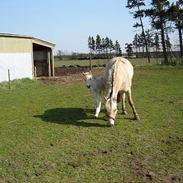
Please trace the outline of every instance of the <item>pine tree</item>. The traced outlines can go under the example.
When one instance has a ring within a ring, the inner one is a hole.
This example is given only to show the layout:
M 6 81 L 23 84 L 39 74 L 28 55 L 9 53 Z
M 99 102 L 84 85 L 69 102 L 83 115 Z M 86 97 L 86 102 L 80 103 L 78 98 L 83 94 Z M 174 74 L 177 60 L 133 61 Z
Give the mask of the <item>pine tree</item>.
M 117 39 L 114 46 L 115 50 L 116 56 L 121 56 L 122 54 L 121 46 L 120 45 Z
M 177 2 L 176 3 L 172 3 L 168 11 L 169 20 L 173 22 L 175 25 L 175 29 L 179 30 L 178 31 L 179 39 L 180 51 L 180 55 L 182 59 L 182 64 L 183 62 L 183 38 L 182 36 L 183 32 L 182 34 L 183 26 L 183 0 L 177 0 Z
M 156 52 L 156 56 L 158 56 L 158 50 L 160 49 L 159 40 L 159 36 L 157 32 L 156 32 L 154 36 L 154 44 Z
M 110 40 L 107 36 L 105 39 L 105 45 L 106 57 L 109 58 L 109 57 L 108 53 Z
M 112 52 L 114 49 L 114 45 L 112 40 L 110 39 L 109 41 L 109 45 L 110 57 L 112 56 Z
M 168 64 L 168 58 L 166 46 L 165 39 L 165 33 L 167 18 L 168 20 L 167 13 L 167 9 L 169 5 L 169 1 L 167 0 L 152 0 L 151 5 L 152 6 L 151 8 L 146 10 L 146 16 L 152 17 L 151 18 L 152 22 L 151 20 L 152 27 L 158 30 L 160 30 L 161 40 L 161 42 L 163 50 L 164 60 L 164 64 Z
M 128 55 L 128 57 L 132 56 L 133 50 L 133 45 L 130 43 L 125 43 L 126 47 L 125 48 Z
M 88 38 L 88 47 L 90 51 L 91 54 L 92 51 L 92 37 L 90 35 Z
M 145 32 L 147 40 L 147 44 L 149 49 L 153 47 L 154 45 L 153 38 L 153 34 L 149 29 Z
M 132 42 L 135 49 L 136 55 L 137 58 L 138 56 L 138 49 L 139 45 L 138 34 L 135 34 L 133 42 Z
M 144 10 L 140 9 L 144 6 L 145 6 L 145 4 L 144 0 L 127 0 L 127 5 L 126 7 L 130 9 L 137 9 L 137 10 L 133 12 L 134 17 L 135 19 L 139 19 L 140 22 L 136 22 L 134 26 L 136 28 L 141 27 L 142 31 L 142 35 L 145 43 L 146 53 L 148 58 L 148 62 L 150 62 L 150 57 L 148 48 L 147 41 L 145 33 L 144 24 L 142 20 L 142 19 L 144 16 Z
M 100 56 L 101 50 L 101 39 L 100 35 L 97 34 L 96 39 L 96 50 Z
M 169 53 L 171 51 L 172 43 L 171 45 L 170 39 L 168 35 L 169 34 L 166 34 L 166 38 L 165 42 L 167 50 Z
M 96 44 L 95 46 L 95 41 L 92 35 L 91 46 L 91 48 L 93 52 L 95 52 Z

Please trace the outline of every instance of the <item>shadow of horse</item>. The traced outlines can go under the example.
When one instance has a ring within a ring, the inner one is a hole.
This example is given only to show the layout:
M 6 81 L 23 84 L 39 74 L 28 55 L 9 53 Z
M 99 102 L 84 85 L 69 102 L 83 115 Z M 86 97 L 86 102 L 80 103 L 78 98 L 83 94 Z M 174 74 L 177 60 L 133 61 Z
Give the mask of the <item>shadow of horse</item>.
M 54 123 L 68 125 L 72 125 L 86 127 L 106 127 L 106 125 L 98 123 L 92 122 L 86 122 L 82 120 L 90 119 L 94 119 L 95 118 L 91 115 L 86 115 L 89 114 L 89 113 L 92 114 L 94 113 L 94 110 L 90 109 L 74 108 L 54 108 L 56 109 L 51 109 L 47 110 L 41 115 L 36 115 L 33 117 L 39 118 L 43 121 L 51 123 Z

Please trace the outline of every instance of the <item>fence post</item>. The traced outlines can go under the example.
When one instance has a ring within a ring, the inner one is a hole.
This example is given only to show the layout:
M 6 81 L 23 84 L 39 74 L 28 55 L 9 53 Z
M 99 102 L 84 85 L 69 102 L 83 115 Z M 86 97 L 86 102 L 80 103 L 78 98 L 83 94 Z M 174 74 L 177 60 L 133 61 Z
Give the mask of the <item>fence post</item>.
M 89 54 L 90 66 L 90 72 L 92 69 L 92 62 L 91 53 Z
M 11 89 L 11 83 L 10 70 L 8 68 L 8 88 Z

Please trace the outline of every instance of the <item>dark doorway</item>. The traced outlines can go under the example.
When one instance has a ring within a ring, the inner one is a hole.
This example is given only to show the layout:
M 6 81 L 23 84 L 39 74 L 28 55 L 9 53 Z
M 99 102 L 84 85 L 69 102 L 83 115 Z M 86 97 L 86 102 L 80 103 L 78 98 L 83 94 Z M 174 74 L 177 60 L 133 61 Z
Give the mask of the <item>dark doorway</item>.
M 36 77 L 49 76 L 49 69 L 51 71 L 52 66 L 51 55 L 51 49 L 47 47 L 41 45 L 35 44 L 33 44 L 33 53 L 34 69 L 34 76 Z M 53 74 L 51 73 L 50 73 L 51 76 Z

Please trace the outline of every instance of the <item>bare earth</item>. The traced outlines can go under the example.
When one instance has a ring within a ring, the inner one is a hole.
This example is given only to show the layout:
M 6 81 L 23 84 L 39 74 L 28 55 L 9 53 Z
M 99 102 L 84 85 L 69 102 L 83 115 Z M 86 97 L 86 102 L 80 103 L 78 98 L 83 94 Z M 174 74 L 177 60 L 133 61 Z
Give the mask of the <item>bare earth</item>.
M 60 68 L 55 68 L 55 77 L 46 77 L 40 78 L 43 83 L 47 85 L 54 84 L 64 84 L 75 83 L 83 80 L 82 72 L 90 71 L 88 67 L 67 67 L 69 68 L 63 67 L 58 67 Z

